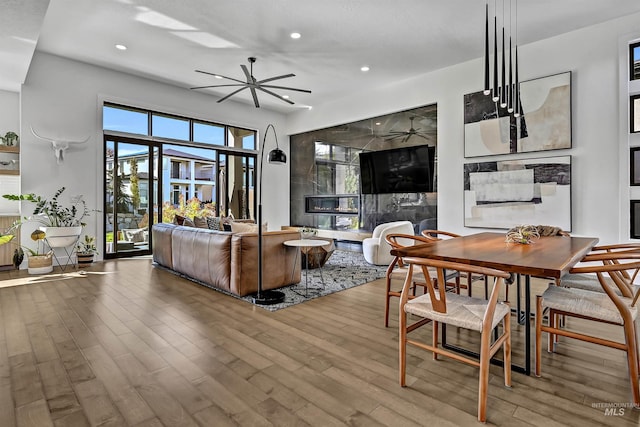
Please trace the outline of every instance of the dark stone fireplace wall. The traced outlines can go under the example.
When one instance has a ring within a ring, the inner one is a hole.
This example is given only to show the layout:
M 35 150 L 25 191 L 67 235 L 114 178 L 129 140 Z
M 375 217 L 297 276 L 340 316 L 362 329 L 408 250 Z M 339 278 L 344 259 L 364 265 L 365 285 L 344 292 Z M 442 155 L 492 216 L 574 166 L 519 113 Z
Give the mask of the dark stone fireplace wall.
M 305 226 L 318 227 L 318 220 L 323 214 L 305 214 L 305 196 L 321 195 L 317 192 L 315 148 L 316 141 L 347 147 L 370 150 L 381 150 L 426 144 L 435 146 L 437 142 L 436 120 L 437 116 L 437 106 L 431 105 L 347 124 L 303 133 L 290 136 L 290 221 L 292 226 Z M 436 229 L 437 207 L 437 193 L 398 193 L 377 195 L 365 194 L 359 195 L 360 209 L 358 216 L 360 230 L 371 231 L 379 224 L 399 220 L 408 220 L 415 224 L 417 229 L 421 221 L 428 220 L 431 227 Z M 400 129 L 408 129 L 410 125 L 409 117 L 421 117 L 416 120 L 415 127 L 426 131 L 430 129 L 427 140 L 423 137 L 401 138 L 386 138 L 374 135 L 383 135 L 388 132 Z

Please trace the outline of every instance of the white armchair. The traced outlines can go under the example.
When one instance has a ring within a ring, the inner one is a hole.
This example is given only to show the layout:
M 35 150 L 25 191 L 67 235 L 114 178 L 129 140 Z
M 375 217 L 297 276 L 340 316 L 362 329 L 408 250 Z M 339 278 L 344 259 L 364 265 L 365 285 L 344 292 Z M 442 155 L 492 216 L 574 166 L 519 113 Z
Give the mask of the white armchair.
M 374 265 L 388 265 L 392 262 L 394 258 L 390 253 L 391 247 L 386 241 L 386 235 L 391 234 L 406 234 L 413 235 L 414 231 L 413 224 L 409 221 L 395 221 L 378 225 L 373 231 L 371 238 L 364 239 L 362 244 L 364 257 L 367 262 Z

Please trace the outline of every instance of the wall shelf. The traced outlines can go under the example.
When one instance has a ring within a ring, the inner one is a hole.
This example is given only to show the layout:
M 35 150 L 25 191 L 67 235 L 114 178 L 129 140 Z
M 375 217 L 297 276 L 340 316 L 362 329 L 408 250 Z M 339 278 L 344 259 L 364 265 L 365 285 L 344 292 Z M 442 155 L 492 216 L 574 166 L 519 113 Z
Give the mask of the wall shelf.
M 0 145 L 0 153 L 14 153 L 19 154 L 20 151 L 19 146 L 8 146 Z

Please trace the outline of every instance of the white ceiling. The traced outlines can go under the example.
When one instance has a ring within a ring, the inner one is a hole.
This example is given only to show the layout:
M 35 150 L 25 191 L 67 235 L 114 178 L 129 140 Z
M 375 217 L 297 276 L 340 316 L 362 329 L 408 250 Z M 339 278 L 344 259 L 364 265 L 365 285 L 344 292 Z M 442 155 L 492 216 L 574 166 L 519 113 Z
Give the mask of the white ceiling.
M 0 68 L 16 68 L 16 72 L 0 71 L 0 88 L 16 91 L 24 80 L 39 28 L 37 50 L 146 77 L 186 88 L 224 82 L 193 71 L 199 69 L 245 80 L 239 64 L 246 64 L 249 55 L 259 58 L 252 71 L 258 80 L 293 72 L 296 76 L 273 83 L 312 90 L 312 94 L 276 91 L 280 94 L 289 94 L 296 104 L 292 106 L 261 92 L 258 96 L 262 107 L 287 113 L 362 91 L 483 56 L 485 1 L 478 0 L 186 0 L 0 0 L 3 12 L 0 18 Z M 520 45 L 640 11 L 640 0 L 518 0 L 518 37 Z M 220 99 L 235 88 L 221 88 L 208 92 Z M 253 105 L 247 90 L 231 98 Z M 113 46 L 119 43 L 129 46 L 127 51 L 119 51 Z M 295 41 L 288 35 L 295 30 L 303 35 Z M 364 64 L 372 69 L 366 73 L 359 71 Z M 505 0 L 507 20 L 510 1 Z M 483 84 L 479 69 L 478 85 Z M 498 0 L 498 10 L 502 8 L 502 0 Z

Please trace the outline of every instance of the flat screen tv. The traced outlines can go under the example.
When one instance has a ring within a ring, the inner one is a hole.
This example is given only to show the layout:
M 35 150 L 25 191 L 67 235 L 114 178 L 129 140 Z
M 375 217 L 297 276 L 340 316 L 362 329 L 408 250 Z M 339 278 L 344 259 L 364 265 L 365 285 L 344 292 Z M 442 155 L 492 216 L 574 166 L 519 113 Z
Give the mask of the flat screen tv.
M 365 152 L 359 153 L 361 193 L 366 194 L 434 192 L 434 173 L 435 147 L 424 145 L 420 146 L 406 147 L 388 150 Z

